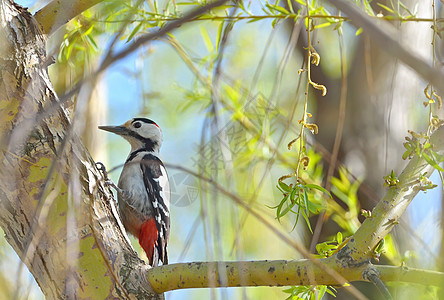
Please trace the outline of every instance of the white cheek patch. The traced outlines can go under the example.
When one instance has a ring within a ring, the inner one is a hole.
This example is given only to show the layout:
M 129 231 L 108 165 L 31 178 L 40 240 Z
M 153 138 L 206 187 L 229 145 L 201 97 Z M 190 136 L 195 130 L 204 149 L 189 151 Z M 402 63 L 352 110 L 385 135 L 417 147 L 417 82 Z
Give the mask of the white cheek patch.
M 162 134 L 160 128 L 156 125 L 152 124 L 148 124 L 144 123 L 139 129 L 136 129 L 136 132 L 141 136 L 144 138 L 152 139 L 152 140 L 161 142 L 162 140 Z

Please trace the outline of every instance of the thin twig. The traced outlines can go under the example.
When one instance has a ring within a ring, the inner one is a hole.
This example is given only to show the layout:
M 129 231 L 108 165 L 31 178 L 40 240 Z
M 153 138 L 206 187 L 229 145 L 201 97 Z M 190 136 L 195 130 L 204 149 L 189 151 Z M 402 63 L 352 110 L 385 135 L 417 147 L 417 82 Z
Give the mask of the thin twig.
M 197 18 L 190 21 L 190 22 L 201 21 L 224 21 L 228 20 L 239 21 L 258 20 L 277 19 L 303 19 L 307 17 L 303 15 L 293 14 L 283 14 L 281 15 L 251 15 L 229 16 L 206 16 Z M 377 20 L 384 20 L 390 22 L 429 22 L 433 23 L 434 20 L 430 18 L 413 17 L 403 18 L 405 17 L 383 16 L 368 16 L 371 18 Z M 310 18 L 317 19 L 331 19 L 335 22 L 342 21 L 350 21 L 351 18 L 342 16 L 334 15 L 311 15 Z M 181 18 L 175 17 L 165 17 L 164 15 L 156 14 L 152 14 L 152 20 L 155 21 L 165 22 L 174 21 Z M 89 19 L 95 22 L 108 23 L 117 23 L 123 21 L 104 21 L 94 18 Z M 439 18 L 435 20 L 439 23 L 444 23 L 444 18 Z M 143 22 L 147 19 L 137 19 L 139 20 L 134 20 L 134 22 Z
M 45 119 L 52 115 L 74 96 L 78 93 L 85 82 L 94 82 L 105 70 L 118 61 L 126 57 L 144 45 L 151 41 L 159 38 L 176 29 L 182 25 L 215 8 L 224 4 L 227 0 L 217 0 L 189 12 L 179 19 L 167 23 L 161 28 L 154 32 L 142 35 L 131 44 L 114 54 L 112 52 L 108 52 L 101 64 L 96 71 L 87 76 L 76 84 L 67 92 L 58 98 L 58 101 L 54 101 L 42 109 L 42 110 L 35 118 L 29 120 L 25 119 L 21 124 L 20 129 L 24 129 L 29 133 L 36 124 L 40 124 Z
M 338 33 L 340 57 L 341 63 L 341 88 L 339 106 L 338 121 L 336 131 L 335 139 L 327 173 L 326 182 L 326 190 L 330 191 L 332 185 L 331 180 L 335 170 L 338 158 L 341 143 L 345 120 L 346 106 L 347 99 L 348 79 L 347 75 L 348 71 L 346 49 L 344 43 L 344 38 L 342 32 L 342 27 L 337 29 Z M 310 252 L 314 252 L 317 243 L 318 243 L 324 222 L 325 210 L 324 210 L 318 215 L 317 221 L 310 246 Z

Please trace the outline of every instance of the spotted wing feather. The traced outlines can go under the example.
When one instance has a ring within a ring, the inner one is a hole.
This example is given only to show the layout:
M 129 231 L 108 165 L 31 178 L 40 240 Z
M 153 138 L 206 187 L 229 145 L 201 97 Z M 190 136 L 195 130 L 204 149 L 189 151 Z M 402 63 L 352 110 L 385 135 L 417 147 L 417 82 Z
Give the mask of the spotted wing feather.
M 161 160 L 156 156 L 152 154 L 147 154 L 143 156 L 140 165 L 142 170 L 145 187 L 154 211 L 154 217 L 158 233 L 157 242 L 155 246 L 154 257 L 154 264 L 157 265 L 158 259 L 164 265 L 168 264 L 167 249 L 166 249 L 168 241 L 170 225 L 169 206 L 169 184 L 167 174 L 164 166 Z

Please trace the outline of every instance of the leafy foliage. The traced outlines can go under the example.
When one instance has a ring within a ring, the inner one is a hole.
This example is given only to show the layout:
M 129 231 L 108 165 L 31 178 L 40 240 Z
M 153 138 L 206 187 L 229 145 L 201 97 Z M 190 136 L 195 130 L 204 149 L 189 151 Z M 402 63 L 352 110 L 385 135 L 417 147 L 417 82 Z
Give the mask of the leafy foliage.
M 309 184 L 297 183 L 294 187 L 292 184 L 288 185 L 282 181 L 278 181 L 278 187 L 284 196 L 280 203 L 276 206 L 271 208 L 276 208 L 276 216 L 278 220 L 285 215 L 290 211 L 296 214 L 296 219 L 294 227 L 295 227 L 301 214 L 307 225 L 311 232 L 312 232 L 309 220 L 310 212 L 314 214 L 319 214 L 320 210 L 322 206 L 316 203 L 309 200 L 308 194 L 315 190 L 317 190 L 329 195 L 331 194 L 326 190 L 320 186 L 315 184 Z M 296 206 L 298 210 L 292 210 Z
M 291 295 L 286 299 L 297 300 L 321 300 L 326 293 L 336 298 L 335 294 L 336 290 L 333 286 L 319 285 L 317 286 L 295 286 L 291 288 L 282 291 Z
M 341 248 L 345 245 L 342 234 L 341 232 L 338 232 L 336 236 L 333 240 L 323 242 L 316 245 L 316 249 L 318 253 L 319 257 L 328 257 L 335 253 Z M 345 242 L 347 241 L 346 239 Z

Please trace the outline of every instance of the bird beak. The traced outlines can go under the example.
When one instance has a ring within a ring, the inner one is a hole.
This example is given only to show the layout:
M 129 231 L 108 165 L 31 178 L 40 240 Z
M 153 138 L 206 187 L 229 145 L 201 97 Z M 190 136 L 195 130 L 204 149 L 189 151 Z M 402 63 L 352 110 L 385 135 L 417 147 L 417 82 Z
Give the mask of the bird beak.
M 125 135 L 128 131 L 128 129 L 124 126 L 98 126 L 99 129 L 110 132 L 120 135 Z

